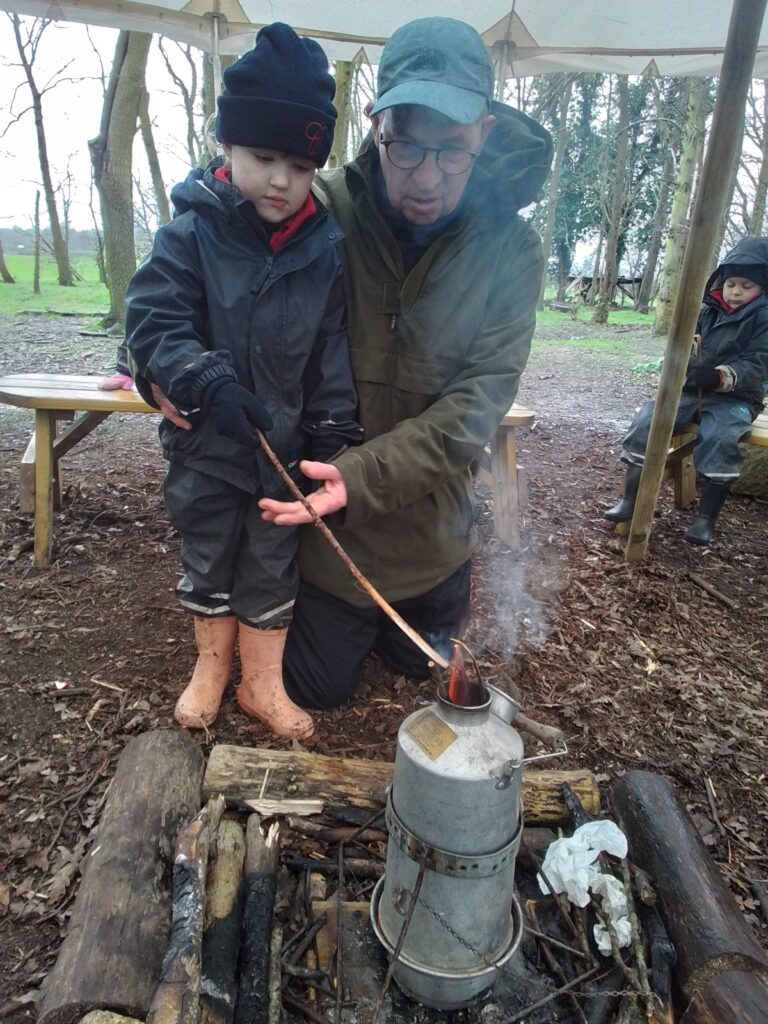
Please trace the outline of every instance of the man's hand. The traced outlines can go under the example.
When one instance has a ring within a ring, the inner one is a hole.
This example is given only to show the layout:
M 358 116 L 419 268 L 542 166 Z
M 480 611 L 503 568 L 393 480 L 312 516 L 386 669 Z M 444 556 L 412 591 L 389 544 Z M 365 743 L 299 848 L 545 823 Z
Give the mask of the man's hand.
M 347 491 L 340 471 L 334 464 L 302 460 L 300 468 L 304 475 L 313 480 L 323 481 L 322 486 L 310 494 L 307 499 L 315 511 L 322 517 L 329 515 L 346 507 L 347 501 Z M 300 525 L 312 522 L 312 517 L 300 501 L 285 502 L 264 498 L 257 503 L 262 510 L 262 519 L 284 526 Z
M 721 376 L 720 372 L 716 367 L 705 364 L 693 365 L 690 375 L 697 386 L 702 392 L 707 394 L 715 391 L 721 385 Z
M 152 394 L 154 400 L 163 415 L 176 426 L 184 430 L 192 430 L 192 424 L 181 415 L 173 404 L 156 384 L 152 383 L 150 387 Z

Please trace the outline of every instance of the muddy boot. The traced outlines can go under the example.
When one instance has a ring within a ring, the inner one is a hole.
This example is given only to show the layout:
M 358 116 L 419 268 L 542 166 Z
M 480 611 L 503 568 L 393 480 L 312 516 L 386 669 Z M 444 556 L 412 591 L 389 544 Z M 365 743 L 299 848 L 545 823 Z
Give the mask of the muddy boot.
M 215 721 L 223 693 L 229 680 L 234 647 L 237 636 L 237 619 L 233 616 L 212 617 L 194 616 L 195 637 L 199 656 L 190 682 L 176 704 L 174 716 L 178 723 L 187 728 L 206 728 Z
M 702 485 L 698 516 L 685 533 L 685 538 L 689 543 L 700 546 L 707 546 L 712 541 L 716 520 L 730 492 L 731 484 L 714 483 L 705 479 Z
M 259 719 L 276 735 L 306 740 L 312 736 L 314 729 L 312 717 L 291 701 L 284 689 L 282 673 L 282 659 L 288 629 L 262 630 L 247 626 L 240 622 L 239 627 L 239 643 L 242 672 L 241 684 L 236 692 L 238 703 L 244 712 Z
M 620 501 L 613 507 L 603 512 L 604 517 L 614 522 L 627 522 L 632 519 L 642 471 L 642 465 L 627 464 L 624 487 L 624 493 Z

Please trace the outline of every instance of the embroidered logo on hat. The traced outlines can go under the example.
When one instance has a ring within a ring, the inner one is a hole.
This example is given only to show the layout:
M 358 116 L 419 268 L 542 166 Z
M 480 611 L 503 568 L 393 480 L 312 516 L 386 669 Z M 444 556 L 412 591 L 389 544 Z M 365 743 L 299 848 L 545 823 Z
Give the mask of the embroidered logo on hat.
M 305 138 L 309 141 L 308 152 L 313 158 L 319 151 L 322 143 L 327 133 L 326 126 L 316 121 L 310 121 L 305 127 Z

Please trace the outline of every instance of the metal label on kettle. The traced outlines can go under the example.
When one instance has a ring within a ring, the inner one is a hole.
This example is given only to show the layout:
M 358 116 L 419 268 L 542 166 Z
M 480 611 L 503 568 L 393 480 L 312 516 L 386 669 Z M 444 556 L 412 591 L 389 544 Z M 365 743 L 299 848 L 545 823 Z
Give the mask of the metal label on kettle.
M 432 761 L 436 761 L 441 755 L 457 738 L 457 733 L 431 710 L 427 710 L 407 725 L 405 731 L 412 740 Z

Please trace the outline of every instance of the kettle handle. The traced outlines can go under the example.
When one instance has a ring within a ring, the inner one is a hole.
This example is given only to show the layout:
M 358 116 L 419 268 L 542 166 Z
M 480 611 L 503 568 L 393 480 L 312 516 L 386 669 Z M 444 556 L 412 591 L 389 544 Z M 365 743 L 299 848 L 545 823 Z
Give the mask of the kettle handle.
M 517 728 L 528 733 L 541 742 L 553 748 L 560 744 L 564 744 L 564 733 L 558 728 L 549 726 L 531 719 L 518 711 L 513 717 L 512 722 Z

